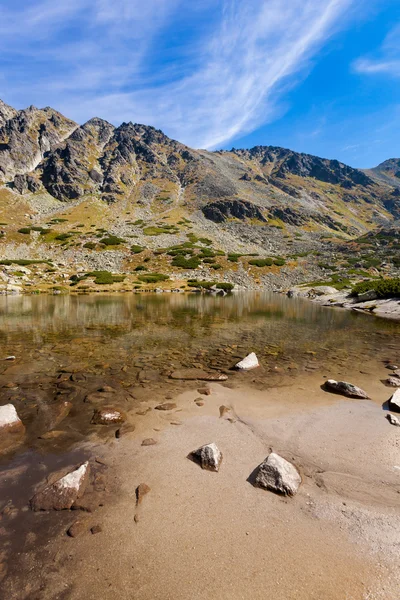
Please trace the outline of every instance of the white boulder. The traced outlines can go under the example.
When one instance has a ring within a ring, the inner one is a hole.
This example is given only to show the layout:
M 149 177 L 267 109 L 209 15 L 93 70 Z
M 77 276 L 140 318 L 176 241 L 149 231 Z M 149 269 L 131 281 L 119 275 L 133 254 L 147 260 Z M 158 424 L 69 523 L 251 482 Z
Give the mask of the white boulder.
M 395 412 L 400 412 L 400 389 L 397 389 L 392 396 L 389 401 L 389 409 Z
M 89 473 L 89 464 L 87 460 L 77 468 L 58 479 L 53 483 L 45 487 L 40 491 L 34 495 L 30 502 L 32 510 L 36 511 L 45 510 L 59 510 L 70 509 L 76 500 L 82 496 L 85 490 L 87 484 Z
M 296 468 L 290 463 L 276 453 L 272 452 L 261 464 L 258 471 L 255 483 L 256 486 L 276 492 L 285 495 L 293 496 L 297 492 L 301 482 L 301 478 Z
M 236 364 L 234 368 L 241 370 L 250 370 L 259 366 L 258 358 L 254 352 L 252 352 L 243 359 Z

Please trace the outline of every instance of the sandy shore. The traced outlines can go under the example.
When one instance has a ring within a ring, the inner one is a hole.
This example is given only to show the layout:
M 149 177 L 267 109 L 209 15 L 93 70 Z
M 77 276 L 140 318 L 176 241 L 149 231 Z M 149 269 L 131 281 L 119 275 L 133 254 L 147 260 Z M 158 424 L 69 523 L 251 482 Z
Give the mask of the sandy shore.
M 86 444 L 80 452 L 104 459 L 106 484 L 104 505 L 93 513 L 65 512 L 51 515 L 35 514 L 31 532 L 27 533 L 23 553 L 4 581 L 4 598 L 90 600 L 139 599 L 146 600 L 250 600 L 272 598 L 279 600 L 397 600 L 400 596 L 400 430 L 388 424 L 381 406 L 389 394 L 376 377 L 358 374 L 357 384 L 367 384 L 374 401 L 348 400 L 320 390 L 320 375 L 308 374 L 286 386 L 259 391 L 243 386 L 232 390 L 214 382 L 202 408 L 196 405 L 197 389 L 189 390 L 174 398 L 178 408 L 170 412 L 152 411 L 138 420 L 135 432 L 100 445 Z M 272 449 L 294 463 L 302 474 L 303 484 L 295 498 L 284 498 L 252 486 L 251 474 Z M 216 442 L 224 456 L 219 474 L 202 470 L 186 456 L 202 444 Z M 72 539 L 64 532 L 77 518 L 86 520 L 87 528 L 99 523 L 103 530 L 97 535 L 86 533 Z M 135 488 L 145 482 L 152 489 L 136 507 Z M 155 438 L 157 444 L 145 447 L 140 444 L 147 437 Z M 46 538 L 34 532 L 46 524 Z M 223 405 L 229 408 L 221 418 L 219 407 Z

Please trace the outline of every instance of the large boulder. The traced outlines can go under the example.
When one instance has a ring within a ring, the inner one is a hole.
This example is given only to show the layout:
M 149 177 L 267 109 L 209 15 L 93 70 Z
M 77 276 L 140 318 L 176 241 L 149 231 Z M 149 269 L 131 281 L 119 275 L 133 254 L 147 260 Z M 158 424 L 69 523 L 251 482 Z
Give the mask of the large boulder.
M 387 419 L 392 425 L 400 427 L 400 423 L 399 419 L 395 416 L 389 413 L 386 416 Z
M 400 412 L 400 389 L 397 389 L 392 396 L 389 401 L 389 409 L 395 412 Z
M 45 487 L 32 497 L 30 503 L 32 510 L 36 511 L 45 510 L 59 510 L 70 509 L 76 500 L 80 498 L 84 493 L 88 481 L 89 473 L 89 463 L 85 462 L 75 469 Z
M 191 458 L 200 465 L 202 469 L 218 472 L 223 456 L 215 443 L 211 443 L 203 446 L 194 451 L 190 454 L 190 458 Z
M 400 377 L 394 376 L 389 376 L 385 381 L 386 385 L 393 387 L 400 387 Z
M 330 391 L 349 397 L 353 398 L 366 399 L 370 399 L 367 393 L 359 387 L 347 382 L 343 381 L 337 381 L 332 379 L 328 379 L 325 383 L 325 388 Z
M 285 495 L 293 496 L 297 492 L 301 482 L 301 477 L 297 470 L 293 465 L 277 454 L 273 452 L 260 464 L 255 483 L 256 486 L 276 492 Z
M 239 370 L 250 370 L 259 366 L 259 363 L 256 355 L 253 351 L 243 359 L 236 364 L 235 368 Z

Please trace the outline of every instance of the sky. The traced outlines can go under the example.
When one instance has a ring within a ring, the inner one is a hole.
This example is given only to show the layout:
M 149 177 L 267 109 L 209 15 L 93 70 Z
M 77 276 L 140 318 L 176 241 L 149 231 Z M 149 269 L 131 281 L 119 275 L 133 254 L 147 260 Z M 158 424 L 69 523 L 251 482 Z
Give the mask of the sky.
M 116 125 L 130 121 L 155 126 L 168 135 L 194 148 L 224 149 L 271 145 L 340 160 L 355 167 L 373 167 L 388 158 L 400 156 L 400 0 L 69 0 L 61 3 L 50 0 L 0 0 L 0 99 L 18 109 L 33 105 L 40 107 L 51 106 L 81 124 L 97 115 Z

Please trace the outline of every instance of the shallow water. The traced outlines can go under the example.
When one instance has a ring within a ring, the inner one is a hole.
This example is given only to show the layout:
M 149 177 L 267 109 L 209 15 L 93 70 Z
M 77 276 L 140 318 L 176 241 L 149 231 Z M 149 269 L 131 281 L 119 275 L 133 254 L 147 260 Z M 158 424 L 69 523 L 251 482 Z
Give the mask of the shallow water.
M 26 444 L 19 449 L 65 447 L 100 429 L 90 424 L 94 403 L 110 403 L 110 395 L 88 401 L 87 395 L 95 392 L 105 384 L 115 388 L 111 401 L 126 410 L 142 405 L 146 400 L 162 398 L 194 384 L 171 380 L 168 375 L 176 369 L 195 367 L 207 370 L 219 370 L 228 374 L 228 387 L 243 382 L 261 388 L 279 385 L 305 371 L 321 371 L 321 376 L 329 376 L 341 369 L 363 369 L 370 363 L 400 360 L 400 324 L 348 311 L 325 308 L 301 299 L 289 299 L 283 296 L 262 292 L 216 297 L 208 295 L 183 294 L 59 296 L 0 297 L 0 356 L 16 355 L 16 361 L 0 361 L 0 403 L 13 402 L 27 427 Z M 66 400 L 72 402 L 74 409 L 62 425 L 65 435 L 59 439 L 43 440 L 39 437 L 49 429 L 48 421 L 42 418 L 45 408 Z M 237 361 L 251 351 L 257 352 L 262 367 L 250 373 L 237 373 L 231 370 Z

